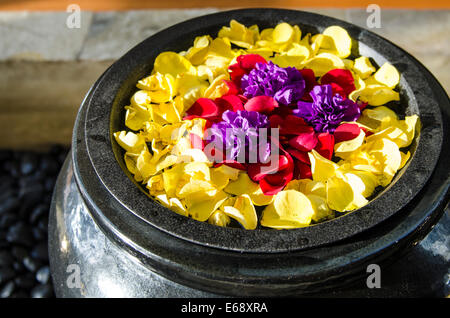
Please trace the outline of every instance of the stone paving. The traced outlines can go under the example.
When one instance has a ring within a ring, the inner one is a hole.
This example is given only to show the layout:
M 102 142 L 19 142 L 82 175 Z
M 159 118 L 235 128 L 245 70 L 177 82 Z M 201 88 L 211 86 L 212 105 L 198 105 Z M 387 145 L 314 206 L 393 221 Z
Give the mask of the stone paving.
M 70 13 L 64 12 L 0 12 L 0 132 L 4 137 L 0 142 L 0 147 L 28 148 L 41 147 L 51 142 L 69 143 L 73 121 L 80 103 L 89 88 L 100 74 L 115 60 L 125 53 L 135 45 L 156 32 L 178 22 L 220 10 L 212 8 L 204 9 L 187 9 L 92 12 L 81 12 L 80 28 L 69 28 L 66 23 Z M 433 11 L 425 10 L 381 10 L 381 28 L 371 30 L 392 41 L 413 55 L 433 73 L 448 92 L 450 88 L 450 76 L 449 72 L 450 56 L 448 49 L 450 45 L 450 10 Z M 344 20 L 366 28 L 369 14 L 363 9 L 303 9 Z

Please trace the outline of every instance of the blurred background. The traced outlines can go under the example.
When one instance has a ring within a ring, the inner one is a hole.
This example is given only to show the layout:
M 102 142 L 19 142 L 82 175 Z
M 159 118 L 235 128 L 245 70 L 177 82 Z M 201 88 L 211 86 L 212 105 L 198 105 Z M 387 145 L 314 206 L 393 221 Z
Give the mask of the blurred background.
M 431 71 L 448 92 L 450 88 L 450 36 L 450 1 L 400 0 L 373 0 L 369 1 L 351 0 L 332 1 L 328 0 L 266 0 L 262 1 L 242 0 L 166 0 L 162 1 L 116 0 L 0 0 L 0 297 L 53 297 L 53 292 L 48 265 L 47 246 L 47 233 L 48 211 L 57 174 L 69 149 L 73 125 L 78 108 L 89 88 L 108 67 L 136 44 L 162 29 L 187 19 L 221 10 L 249 7 L 289 8 L 315 12 L 350 22 L 375 32 L 397 44 L 413 55 Z M 448 239 L 435 249 L 449 261 Z

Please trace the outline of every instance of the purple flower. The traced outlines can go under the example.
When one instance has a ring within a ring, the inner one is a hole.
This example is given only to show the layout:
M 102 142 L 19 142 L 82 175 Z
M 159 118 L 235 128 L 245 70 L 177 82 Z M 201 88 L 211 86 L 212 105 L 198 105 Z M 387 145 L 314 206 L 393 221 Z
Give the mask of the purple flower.
M 241 78 L 241 86 L 246 97 L 250 98 L 263 95 L 272 97 L 280 104 L 288 105 L 298 100 L 303 96 L 305 88 L 305 82 L 300 72 L 296 68 L 292 67 L 282 68 L 269 61 L 268 63 L 256 63 L 255 68 Z
M 355 121 L 360 117 L 361 113 L 358 104 L 349 99 L 345 99 L 338 94 L 333 95 L 331 85 L 317 85 L 311 90 L 310 95 L 314 101 L 312 103 L 301 101 L 298 102 L 298 109 L 293 111 L 294 114 L 304 119 L 313 126 L 316 132 L 333 132 L 342 121 Z
M 222 115 L 223 121 L 213 124 L 208 132 L 208 136 L 209 142 L 213 142 L 215 147 L 227 153 L 226 160 L 237 160 L 238 162 L 247 161 L 253 156 L 253 161 L 262 162 L 266 162 L 270 154 L 270 144 L 264 140 L 259 140 L 260 128 L 269 128 L 269 119 L 264 115 L 255 111 L 246 111 L 244 110 L 235 112 L 227 110 Z M 259 144 L 263 147 L 260 151 Z

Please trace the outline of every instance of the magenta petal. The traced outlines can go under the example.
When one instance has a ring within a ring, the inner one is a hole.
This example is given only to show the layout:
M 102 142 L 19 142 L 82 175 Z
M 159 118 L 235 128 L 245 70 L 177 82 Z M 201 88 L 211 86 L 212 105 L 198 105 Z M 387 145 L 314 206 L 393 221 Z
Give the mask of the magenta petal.
M 295 137 L 289 140 L 289 145 L 294 148 L 299 150 L 308 152 L 312 150 L 317 144 L 318 140 L 316 134 L 313 132 L 309 132 L 307 133 L 302 133 Z
M 257 96 L 250 99 L 245 103 L 244 108 L 245 110 L 250 111 L 256 111 L 262 113 L 268 113 L 270 112 L 277 107 L 278 107 L 278 103 L 273 97 L 267 96 Z

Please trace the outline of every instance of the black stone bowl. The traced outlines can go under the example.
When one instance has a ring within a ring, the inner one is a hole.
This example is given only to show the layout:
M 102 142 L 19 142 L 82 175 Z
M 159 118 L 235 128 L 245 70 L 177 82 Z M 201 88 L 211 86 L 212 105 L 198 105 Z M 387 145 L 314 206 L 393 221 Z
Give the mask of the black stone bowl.
M 363 265 L 371 261 L 381 261 L 394 252 L 412 244 L 425 235 L 443 212 L 443 208 L 448 201 L 450 179 L 448 165 L 444 161 L 450 153 L 448 136 L 449 100 L 444 90 L 428 71 L 413 57 L 392 43 L 371 32 L 351 24 L 325 16 L 300 11 L 273 9 L 244 9 L 211 14 L 183 22 L 157 33 L 136 46 L 110 67 L 94 85 L 82 105 L 74 132 L 73 155 L 76 179 L 95 221 L 108 236 L 152 267 L 156 272 L 189 286 L 211 291 L 239 295 L 275 294 L 282 295 L 297 291 L 312 291 L 343 282 L 362 273 Z M 339 25 L 346 29 L 354 41 L 352 56 L 366 55 L 379 66 L 388 61 L 402 73 L 399 86 L 401 102 L 391 106 L 401 116 L 418 114 L 422 123 L 421 131 L 410 148 L 412 155 L 407 165 L 397 174 L 392 183 L 364 207 L 339 217 L 310 227 L 288 230 L 259 229 L 252 231 L 236 228 L 222 228 L 179 215 L 162 206 L 151 198 L 126 169 L 122 151 L 111 134 L 124 128 L 124 107 L 136 89 L 135 82 L 151 73 L 155 56 L 164 51 L 182 51 L 190 47 L 196 36 L 207 34 L 215 36 L 221 27 L 228 24 L 233 18 L 247 25 L 257 24 L 261 28 L 272 27 L 281 22 L 299 25 L 303 34 L 320 32 L 330 25 Z

